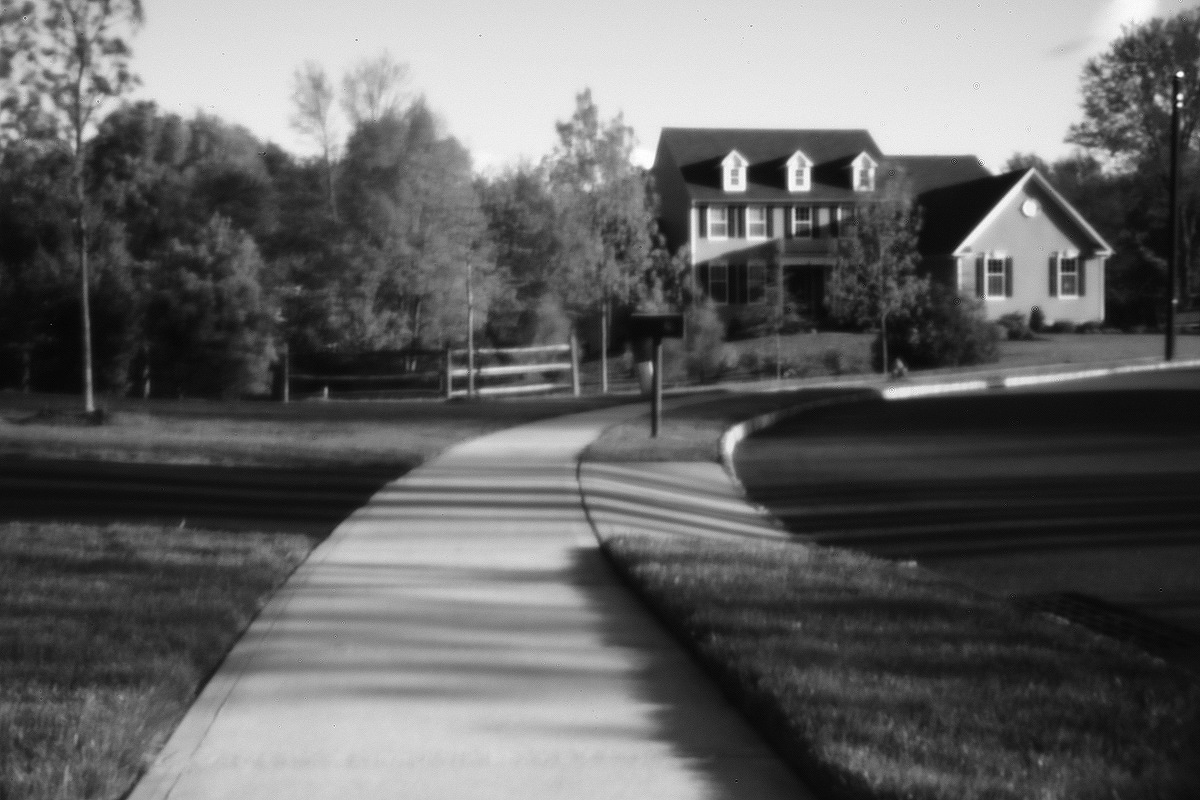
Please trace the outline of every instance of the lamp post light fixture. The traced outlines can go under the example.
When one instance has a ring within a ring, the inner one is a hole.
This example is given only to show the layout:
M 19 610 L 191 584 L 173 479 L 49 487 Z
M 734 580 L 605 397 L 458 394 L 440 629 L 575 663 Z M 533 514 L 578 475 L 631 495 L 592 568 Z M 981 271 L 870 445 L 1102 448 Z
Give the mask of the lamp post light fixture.
M 1179 138 L 1179 113 L 1183 104 L 1181 81 L 1185 74 L 1181 71 L 1176 71 L 1172 77 L 1170 132 L 1169 214 L 1168 223 L 1168 295 L 1165 349 L 1165 360 L 1169 361 L 1174 358 L 1176 333 L 1175 329 L 1178 294 L 1178 234 L 1177 230 L 1178 210 L 1178 160 Z

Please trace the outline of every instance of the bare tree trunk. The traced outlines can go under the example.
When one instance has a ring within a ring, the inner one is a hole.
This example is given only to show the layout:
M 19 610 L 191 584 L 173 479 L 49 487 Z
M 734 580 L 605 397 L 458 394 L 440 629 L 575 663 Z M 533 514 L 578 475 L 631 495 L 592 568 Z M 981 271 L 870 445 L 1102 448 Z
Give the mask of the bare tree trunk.
M 888 352 L 887 333 L 886 312 L 881 312 L 880 320 L 881 322 L 881 352 L 882 360 L 881 371 L 884 376 L 888 375 Z
M 608 347 L 609 325 L 609 316 L 610 302 L 607 294 L 603 300 L 601 320 L 601 393 L 605 395 L 608 391 Z
M 77 215 L 78 261 L 80 269 L 82 341 L 84 407 L 87 414 L 95 413 L 91 338 L 90 289 L 88 255 L 88 241 L 84 211 L 84 189 L 81 171 L 77 178 Z M 75 157 L 81 161 L 81 153 Z

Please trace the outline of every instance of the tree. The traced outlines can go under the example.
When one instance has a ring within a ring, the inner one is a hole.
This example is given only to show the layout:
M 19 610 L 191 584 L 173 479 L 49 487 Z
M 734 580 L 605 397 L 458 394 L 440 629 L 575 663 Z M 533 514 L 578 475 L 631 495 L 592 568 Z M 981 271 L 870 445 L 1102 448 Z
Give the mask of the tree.
M 269 384 L 269 366 L 274 357 L 271 335 L 274 311 L 260 284 L 264 265 L 253 240 L 220 216 L 214 216 L 201 232 L 195 245 L 175 242 L 166 250 L 154 275 L 150 316 L 157 370 L 178 394 L 235 396 L 266 391 Z
M 363 60 L 344 77 L 342 105 L 352 127 L 356 128 L 364 122 L 376 122 L 386 116 L 399 115 L 404 107 L 406 94 L 403 88 L 408 72 L 407 66 L 394 60 L 388 52 L 384 51 L 379 56 Z
M 1200 269 L 1195 244 L 1200 233 L 1200 164 L 1196 148 L 1200 141 L 1200 9 L 1192 9 L 1166 19 L 1157 18 L 1126 29 L 1105 52 L 1088 61 L 1082 74 L 1083 120 L 1069 129 L 1067 139 L 1100 159 L 1106 171 L 1113 175 L 1140 177 L 1150 207 L 1130 212 L 1145 215 L 1149 227 L 1136 228 L 1137 237 L 1131 244 L 1141 264 L 1130 265 L 1137 274 L 1156 269 L 1169 254 L 1170 243 L 1165 233 L 1167 213 L 1166 200 L 1169 175 L 1169 133 L 1172 98 L 1172 74 L 1181 70 L 1184 102 L 1180 112 L 1180 239 L 1184 268 L 1181 272 L 1187 298 L 1200 284 Z
M 336 221 L 337 215 L 336 198 L 334 188 L 334 162 L 338 159 L 339 144 L 337 127 L 332 116 L 334 97 L 333 87 L 323 67 L 315 61 L 308 61 L 293 75 L 293 103 L 296 109 L 290 123 L 296 130 L 314 142 L 321 149 L 321 158 L 324 168 L 330 216 Z
M 637 276 L 644 269 L 651 250 L 650 234 L 654 226 L 654 209 L 648 201 L 646 178 L 631 160 L 636 141 L 632 128 L 625 124 L 621 113 L 604 124 L 588 88 L 576 96 L 576 109 L 570 120 L 556 124 L 559 143 L 547 163 L 548 174 L 558 207 L 563 241 L 563 262 L 558 274 L 558 289 L 567 306 L 577 313 L 600 312 L 601 328 L 602 391 L 607 390 L 608 329 L 613 301 L 630 298 Z
M 79 269 L 83 387 L 85 412 L 95 412 L 92 364 L 88 225 L 84 143 L 105 103 L 126 93 L 137 81 L 129 66 L 131 55 L 125 35 L 140 26 L 144 16 L 140 0 L 41 0 L 24 6 L 35 18 L 36 30 L 29 33 L 36 45 L 33 57 L 23 64 L 24 76 L 39 107 L 54 116 L 55 130 L 72 157 L 76 231 L 76 255 Z
M 915 275 L 918 262 L 917 244 L 920 227 L 920 215 L 902 175 L 885 182 L 877 199 L 856 206 L 854 221 L 838 241 L 836 260 L 826 291 L 831 313 L 841 321 L 868 327 L 879 324 L 883 369 L 886 374 L 889 367 L 887 344 L 889 318 L 906 313 L 916 307 L 928 289 L 928 280 Z

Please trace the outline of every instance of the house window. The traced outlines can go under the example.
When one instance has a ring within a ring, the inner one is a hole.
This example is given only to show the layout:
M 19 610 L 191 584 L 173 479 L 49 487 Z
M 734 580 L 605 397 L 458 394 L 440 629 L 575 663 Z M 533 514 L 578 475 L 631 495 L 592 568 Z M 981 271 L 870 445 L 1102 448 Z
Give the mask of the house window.
M 862 152 L 852 163 L 852 185 L 855 191 L 874 191 L 877 163 L 868 155 Z
M 808 206 L 798 206 L 793 208 L 793 236 L 797 238 L 811 238 L 813 233 L 813 221 L 812 208 Z
M 728 267 L 724 264 L 711 264 L 709 268 L 708 293 L 711 300 L 716 304 L 724 305 L 728 303 L 729 296 L 728 287 Z
M 1007 296 L 1006 287 L 1006 258 L 989 257 L 986 262 L 986 298 L 1003 298 Z
M 1074 298 L 1079 296 L 1079 258 L 1063 256 L 1059 261 L 1058 275 L 1059 279 L 1059 297 Z
M 749 304 L 761 304 L 765 301 L 766 293 L 766 265 L 760 262 L 750 262 L 747 266 L 746 301 Z
M 746 232 L 747 238 L 754 239 L 763 239 L 767 238 L 767 209 L 763 206 L 748 206 L 746 210 L 747 215 L 746 226 Z
M 708 238 L 713 239 L 727 239 L 729 234 L 728 225 L 728 217 L 727 208 L 723 206 L 717 206 L 707 208 L 707 226 Z
M 723 190 L 728 191 L 744 192 L 746 188 L 746 170 L 748 163 L 745 158 L 735 151 L 731 151 L 721 162 L 723 177 Z
M 811 187 L 811 161 L 802 153 L 798 151 L 790 157 L 786 163 L 788 190 L 792 192 L 809 191 Z

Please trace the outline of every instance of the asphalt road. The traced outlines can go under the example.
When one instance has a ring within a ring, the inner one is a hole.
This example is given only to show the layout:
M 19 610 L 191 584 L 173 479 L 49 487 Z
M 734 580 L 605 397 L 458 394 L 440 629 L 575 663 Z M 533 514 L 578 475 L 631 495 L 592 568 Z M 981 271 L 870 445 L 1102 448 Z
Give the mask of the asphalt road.
M 184 465 L 123 464 L 88 461 L 0 459 L 0 520 L 51 520 L 73 522 L 139 522 L 238 531 L 291 532 L 322 538 L 387 482 L 399 477 L 400 470 L 368 469 L 249 468 Z
M 1200 638 L 1200 371 L 1171 371 L 1057 384 L 1036 389 L 1009 390 L 893 402 L 873 401 L 801 416 L 747 439 L 736 453 L 736 467 L 752 498 L 772 510 L 795 533 L 825 544 L 850 547 L 895 559 L 912 560 L 983 589 L 1036 605 L 1080 601 L 1102 611 L 1107 603 L 1163 623 L 1167 633 L 1180 629 Z

